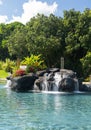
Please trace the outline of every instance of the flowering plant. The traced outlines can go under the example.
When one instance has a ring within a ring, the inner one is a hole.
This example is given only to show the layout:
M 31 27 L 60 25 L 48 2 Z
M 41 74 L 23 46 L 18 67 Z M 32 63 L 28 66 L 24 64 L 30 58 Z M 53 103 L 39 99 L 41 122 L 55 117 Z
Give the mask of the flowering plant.
M 15 76 L 21 76 L 26 75 L 26 71 L 21 69 L 18 70 L 17 69 L 14 75 Z
M 35 72 L 35 71 L 34 67 L 28 65 L 26 69 L 27 74 L 28 73 L 33 72 Z

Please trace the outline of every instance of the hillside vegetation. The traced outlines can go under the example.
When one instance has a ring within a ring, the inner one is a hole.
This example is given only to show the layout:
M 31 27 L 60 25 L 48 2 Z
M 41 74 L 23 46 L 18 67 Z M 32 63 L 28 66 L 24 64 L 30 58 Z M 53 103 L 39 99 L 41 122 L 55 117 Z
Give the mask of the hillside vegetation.
M 23 60 L 24 58 L 25 57 L 33 55 L 37 55 L 41 54 L 42 57 L 45 62 L 46 66 L 51 67 L 60 67 L 60 58 L 64 56 L 65 62 L 65 68 L 67 69 L 71 69 L 74 71 L 76 71 L 79 77 L 88 78 L 91 73 L 91 10 L 86 8 L 82 14 L 80 11 L 74 11 L 76 10 L 72 9 L 68 11 L 64 11 L 64 16 L 62 17 L 58 17 L 52 14 L 49 16 L 45 16 L 41 14 L 39 14 L 35 17 L 33 17 L 26 25 L 22 25 L 24 24 L 18 22 L 14 22 L 9 24 L 0 24 L 0 61 L 5 61 L 7 57 L 8 59 L 16 61 L 18 59 Z

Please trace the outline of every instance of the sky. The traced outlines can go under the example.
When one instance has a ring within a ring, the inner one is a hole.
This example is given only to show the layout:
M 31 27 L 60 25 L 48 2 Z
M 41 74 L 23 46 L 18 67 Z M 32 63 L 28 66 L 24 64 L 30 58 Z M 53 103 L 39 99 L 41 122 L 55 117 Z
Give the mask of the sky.
M 33 17 L 37 15 L 38 13 L 43 14 L 47 16 L 49 16 L 51 13 L 59 17 L 63 17 L 63 11 L 65 10 L 69 10 L 74 8 L 77 11 L 83 12 L 86 8 L 90 8 L 91 10 L 91 0 L 0 0 L 0 23 L 5 23 L 5 24 L 17 21 L 22 23 L 25 24 Z

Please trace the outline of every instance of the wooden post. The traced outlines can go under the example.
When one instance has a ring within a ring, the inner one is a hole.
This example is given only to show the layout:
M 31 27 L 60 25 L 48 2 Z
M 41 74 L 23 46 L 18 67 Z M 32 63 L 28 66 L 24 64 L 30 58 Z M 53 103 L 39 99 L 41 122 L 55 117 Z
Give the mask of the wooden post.
M 61 57 L 61 69 L 64 69 L 64 57 Z

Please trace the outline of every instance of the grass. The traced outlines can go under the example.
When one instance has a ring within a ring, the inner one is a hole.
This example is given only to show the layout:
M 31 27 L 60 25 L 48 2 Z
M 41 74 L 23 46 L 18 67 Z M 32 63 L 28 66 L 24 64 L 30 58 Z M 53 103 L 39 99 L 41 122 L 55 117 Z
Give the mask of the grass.
M 0 78 L 2 79 L 7 77 L 8 76 L 9 76 L 8 72 L 3 71 L 5 70 L 0 70 Z

